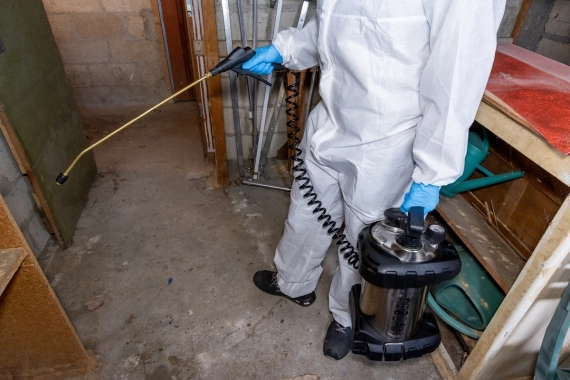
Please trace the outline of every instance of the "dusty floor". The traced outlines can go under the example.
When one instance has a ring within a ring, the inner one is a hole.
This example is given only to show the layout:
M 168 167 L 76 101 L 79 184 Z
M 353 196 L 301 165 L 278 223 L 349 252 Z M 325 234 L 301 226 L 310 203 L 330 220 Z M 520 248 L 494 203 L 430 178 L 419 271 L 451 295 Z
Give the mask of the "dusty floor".
M 73 246 L 65 250 L 52 249 L 40 258 L 49 280 L 86 347 L 95 353 L 99 366 L 92 378 L 111 379 L 291 379 L 440 379 L 431 360 L 428 356 L 401 363 L 372 362 L 361 356 L 350 354 L 338 363 L 322 356 L 322 343 L 330 318 L 327 308 L 328 285 L 336 263 L 334 254 L 328 255 L 314 306 L 303 308 L 283 299 L 269 296 L 257 290 L 251 280 L 255 271 L 272 267 L 273 252 L 282 231 L 288 205 L 288 193 L 252 187 L 235 185 L 225 190 L 213 189 L 210 180 L 212 166 L 203 157 L 195 103 L 178 103 L 153 113 L 96 150 L 97 175 L 75 234 Z M 82 113 L 88 135 L 98 138 L 145 110 L 140 108 L 91 110 Z

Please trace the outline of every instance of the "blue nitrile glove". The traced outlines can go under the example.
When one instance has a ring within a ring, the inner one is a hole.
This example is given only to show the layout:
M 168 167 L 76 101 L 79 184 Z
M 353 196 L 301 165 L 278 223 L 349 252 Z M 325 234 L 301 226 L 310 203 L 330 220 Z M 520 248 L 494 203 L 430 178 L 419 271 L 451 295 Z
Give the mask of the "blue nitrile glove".
M 403 202 L 399 209 L 403 212 L 408 212 L 411 206 L 419 206 L 424 208 L 424 216 L 435 209 L 439 201 L 439 196 L 440 186 L 428 185 L 413 182 L 409 191 L 405 194 Z
M 270 74 L 273 70 L 272 63 L 277 63 L 279 64 L 283 62 L 283 58 L 275 46 L 273 44 L 261 47 L 256 49 L 256 55 L 248 61 L 243 64 L 242 67 L 244 69 L 260 75 L 265 75 Z

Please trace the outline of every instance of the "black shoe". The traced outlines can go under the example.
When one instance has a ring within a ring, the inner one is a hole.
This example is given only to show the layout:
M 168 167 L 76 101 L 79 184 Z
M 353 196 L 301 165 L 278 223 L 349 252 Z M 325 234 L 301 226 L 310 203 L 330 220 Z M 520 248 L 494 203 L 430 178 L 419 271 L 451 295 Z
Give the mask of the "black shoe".
M 351 348 L 352 340 L 351 327 L 345 327 L 341 325 L 333 319 L 327 330 L 323 348 L 323 352 L 326 357 L 336 360 L 340 360 L 347 355 Z
M 262 291 L 271 295 L 280 296 L 292 301 L 301 306 L 306 307 L 311 305 L 315 300 L 316 296 L 314 291 L 307 295 L 295 298 L 290 297 L 281 292 L 278 285 L 277 280 L 277 272 L 267 270 L 263 270 L 255 273 L 253 280 L 254 284 Z

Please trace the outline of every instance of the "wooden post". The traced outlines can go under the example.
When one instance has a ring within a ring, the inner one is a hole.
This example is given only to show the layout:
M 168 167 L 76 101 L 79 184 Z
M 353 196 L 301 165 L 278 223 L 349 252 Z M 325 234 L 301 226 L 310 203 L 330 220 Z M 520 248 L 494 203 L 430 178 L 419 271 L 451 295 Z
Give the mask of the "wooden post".
M 516 29 L 513 30 L 513 36 L 516 32 L 516 40 L 514 37 L 514 44 L 534 52 L 543 35 L 548 18 L 554 4 L 554 0 L 532 0 L 530 1 L 525 1 L 521 10 L 524 13 L 519 13 L 520 19 L 518 16 L 515 25 Z M 520 21 L 520 26 L 518 25 Z
M 222 92 L 221 79 L 219 75 L 208 79 L 208 86 L 210 98 L 210 110 L 204 110 L 205 113 L 210 111 L 214 138 L 215 150 L 216 184 L 223 187 L 229 185 L 229 177 L 228 172 L 224 120 L 223 113 Z M 215 0 L 205 0 L 202 2 L 203 10 L 204 34 L 205 62 L 208 69 L 212 68 L 219 62 L 218 43 L 218 39 L 216 25 L 215 4 Z
M 27 175 L 39 203 L 60 246 L 64 248 L 67 246 L 63 237 L 57 225 L 41 185 L 32 169 L 32 165 L 29 161 L 21 142 L 16 132 L 9 122 L 7 115 L 4 111 L 4 107 L 0 104 L 0 131 L 4 136 L 20 169 L 23 174 Z
M 511 34 L 511 38 L 513 39 L 513 43 L 517 44 L 516 43 L 517 41 L 523 26 L 523 24 L 527 16 L 532 0 L 523 0 L 521 7 L 518 14 Z

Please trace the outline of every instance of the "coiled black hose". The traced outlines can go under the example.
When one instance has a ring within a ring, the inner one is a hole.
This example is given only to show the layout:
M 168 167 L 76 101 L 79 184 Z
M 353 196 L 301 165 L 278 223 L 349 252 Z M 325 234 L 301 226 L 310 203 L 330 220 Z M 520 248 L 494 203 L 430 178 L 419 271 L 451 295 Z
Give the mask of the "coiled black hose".
M 296 136 L 300 129 L 296 124 L 299 119 L 297 111 L 299 106 L 296 100 L 299 93 L 298 89 L 300 81 L 298 73 L 288 69 L 286 71 L 292 74 L 295 78 L 294 82 L 285 87 L 291 94 L 285 99 L 288 106 L 285 113 L 290 117 L 286 124 L 289 131 L 287 135 L 292 142 L 288 147 L 294 152 L 291 157 L 293 165 L 293 175 L 295 180 L 299 182 L 301 190 L 307 190 L 303 195 L 304 198 L 310 198 L 308 206 L 316 206 L 313 210 L 313 214 L 319 214 L 317 220 L 322 222 L 323 228 L 328 228 L 327 233 L 333 234 L 332 239 L 336 241 L 336 245 L 341 246 L 340 251 L 344 253 L 343 256 L 354 269 L 358 269 L 359 263 L 359 256 L 344 234 L 340 232 L 341 227 L 336 227 L 337 224 L 327 212 L 326 208 L 322 207 L 322 203 L 315 192 L 310 179 L 307 174 L 305 167 L 304 161 L 301 157 L 302 151 L 299 147 L 300 139 Z

